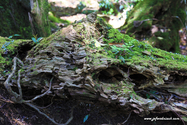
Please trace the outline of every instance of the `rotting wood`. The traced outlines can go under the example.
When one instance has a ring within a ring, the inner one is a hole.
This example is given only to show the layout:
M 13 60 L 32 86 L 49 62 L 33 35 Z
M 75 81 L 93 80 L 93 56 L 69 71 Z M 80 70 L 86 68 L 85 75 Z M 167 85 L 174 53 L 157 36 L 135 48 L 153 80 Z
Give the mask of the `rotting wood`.
M 179 113 L 181 117 L 187 115 L 186 106 L 187 105 L 182 102 L 186 100 L 186 96 L 179 93 L 181 92 L 175 93 L 175 91 L 169 92 L 170 87 L 177 86 L 179 85 L 176 83 L 184 84 L 187 77 L 185 70 L 187 69 L 185 63 L 181 69 L 177 69 L 174 67 L 167 67 L 161 64 L 158 66 L 159 61 L 149 59 L 149 64 L 145 65 L 146 60 L 140 56 L 139 63 L 129 61 L 135 58 L 131 58 L 124 63 L 119 59 L 110 57 L 102 49 L 96 48 L 90 48 L 94 39 L 98 39 L 102 36 L 96 26 L 98 24 L 91 19 L 84 19 L 83 21 L 76 24 L 74 24 L 62 29 L 49 37 L 41 41 L 42 42 L 30 50 L 27 57 L 25 58 L 24 65 L 21 69 L 22 71 L 20 77 L 19 74 L 17 83 L 12 82 L 11 84 L 15 86 L 17 85 L 19 90 L 19 94 L 13 92 L 9 83 L 12 76 L 16 71 L 16 60 L 22 64 L 18 58 L 14 58 L 13 70 L 7 79 L 4 84 L 10 94 L 14 97 L 13 101 L 16 103 L 24 103 L 32 107 L 32 101 L 45 95 L 50 95 L 50 91 L 61 98 L 71 98 L 79 100 L 83 102 L 90 103 L 99 102 L 104 105 L 115 105 L 125 110 L 130 109 L 127 113 L 132 111 L 141 116 L 147 115 L 151 112 L 157 112 L 162 113 L 172 111 Z M 21 96 L 21 86 L 42 89 L 46 92 L 26 102 Z M 97 33 L 93 34 L 88 28 L 94 29 Z M 51 118 L 47 118 L 51 121 L 56 124 Z M 36 109 L 40 114 L 44 115 L 34 107 L 32 108 Z M 145 97 L 148 92 L 150 97 Z M 173 84 L 166 84 L 172 81 Z M 87 16 L 91 18 L 96 16 Z M 180 101 L 181 105 L 176 102 Z M 19 83 L 19 78 L 21 79 L 20 84 Z M 167 91 L 163 91 L 162 87 Z M 45 88 L 49 88 L 47 92 Z M 182 96 L 184 100 L 180 100 Z M 54 78 L 53 83 L 51 78 Z M 158 49 L 163 53 L 165 52 Z M 84 29 L 88 29 L 85 32 Z M 154 52 L 151 52 L 148 56 Z M 168 94 L 170 98 L 167 98 Z M 163 95 L 166 98 L 162 98 Z

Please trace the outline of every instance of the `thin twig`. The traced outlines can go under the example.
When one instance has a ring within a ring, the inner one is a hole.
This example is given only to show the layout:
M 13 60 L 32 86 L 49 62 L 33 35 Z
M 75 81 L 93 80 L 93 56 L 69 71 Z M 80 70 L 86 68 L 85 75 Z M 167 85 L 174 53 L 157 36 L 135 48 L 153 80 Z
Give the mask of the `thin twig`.
M 128 120 L 129 119 L 132 112 L 131 111 L 129 115 L 128 116 L 128 118 L 121 124 L 125 124 Z
M 44 113 L 40 111 L 37 107 L 30 103 L 24 103 L 27 105 L 31 107 L 37 111 L 39 111 L 37 112 L 44 116 L 52 122 L 57 125 L 58 123 L 55 122 L 54 119 L 51 118 Z M 63 125 L 63 124 L 62 123 L 62 125 Z
M 74 105 L 71 109 L 70 117 L 66 123 L 64 124 L 67 125 L 72 121 L 73 117 L 73 112 L 74 108 L 78 105 Z M 61 125 L 61 124 L 60 123 L 60 125 Z
M 172 98 L 173 98 L 173 94 L 171 94 L 170 99 L 169 97 L 168 101 L 169 103 Z
M 185 122 L 184 121 L 179 114 L 175 111 L 169 106 L 167 104 L 167 107 L 171 109 L 179 118 L 183 123 L 183 125 L 185 125 Z
M 0 108 L 4 108 L 2 107 L 7 103 L 4 103 L 4 104 L 0 106 Z
M 14 102 L 8 99 L 4 99 L 6 98 L 2 99 L 0 97 L 0 101 L 6 102 L 9 103 L 14 103 Z M 2 97 L 2 96 L 1 95 L 1 97 Z
M 130 70 L 129 72 L 130 67 L 128 67 L 128 73 L 127 71 L 128 77 L 128 78 L 131 82 L 132 80 L 130 77 Z
M 54 95 L 51 100 L 51 103 L 48 105 L 44 107 L 37 106 L 37 108 L 42 109 L 47 108 L 53 104 L 52 99 L 53 101 Z

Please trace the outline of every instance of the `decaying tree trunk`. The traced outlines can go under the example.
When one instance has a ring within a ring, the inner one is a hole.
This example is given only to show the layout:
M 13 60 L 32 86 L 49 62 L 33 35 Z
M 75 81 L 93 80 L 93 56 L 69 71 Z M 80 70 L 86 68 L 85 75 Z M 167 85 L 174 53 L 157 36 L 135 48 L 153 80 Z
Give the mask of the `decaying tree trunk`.
M 86 19 L 81 20 L 74 24 L 60 30 L 43 40 L 29 51 L 25 59 L 21 60 L 15 57 L 12 70 L 8 77 L 4 83 L 5 87 L 12 96 L 12 100 L 16 103 L 23 103 L 28 105 L 37 110 L 40 114 L 44 115 L 54 123 L 59 124 L 38 109 L 31 103 L 35 100 L 45 95 L 53 95 L 65 98 L 76 99 L 88 103 L 93 103 L 98 102 L 103 105 L 114 105 L 122 109 L 127 113 L 134 112 L 141 116 L 147 115 L 151 112 L 155 112 L 162 113 L 172 111 L 176 112 L 181 117 L 184 119 L 187 113 L 185 101 L 186 99 L 186 85 L 187 73 L 186 56 L 171 53 L 158 49 L 154 48 L 146 43 L 140 42 L 128 36 L 129 35 L 120 34 L 118 30 L 113 29 L 102 21 L 101 19 L 96 19 L 96 12 L 88 15 Z M 43 90 L 43 94 L 39 95 L 32 99 L 26 100 L 22 98 L 22 86 Z M 20 93 L 17 93 L 12 90 L 12 86 L 17 86 Z M 14 75 L 18 80 L 11 80 Z M 71 118 L 64 124 L 67 124 L 73 119 Z

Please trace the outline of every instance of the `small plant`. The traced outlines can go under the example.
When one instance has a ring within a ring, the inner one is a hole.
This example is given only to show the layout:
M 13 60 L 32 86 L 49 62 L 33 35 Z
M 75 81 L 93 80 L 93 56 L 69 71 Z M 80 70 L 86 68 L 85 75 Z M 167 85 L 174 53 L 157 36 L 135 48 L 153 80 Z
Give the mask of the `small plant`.
M 84 124 L 87 120 L 89 116 L 89 114 L 85 116 L 83 120 L 83 122 Z
M 37 38 L 37 34 L 35 35 L 33 35 L 32 40 L 34 43 L 38 44 L 41 39 L 44 39 L 41 37 Z
M 112 0 L 101 0 L 99 3 L 99 7 L 100 7 L 102 11 L 100 11 L 104 14 L 108 14 L 111 15 L 115 13 L 115 9 L 116 9 L 112 2 L 110 1 Z
M 82 1 L 77 5 L 77 12 L 81 12 L 86 6 L 86 3 Z
M 122 63 L 125 63 L 125 60 L 130 58 L 134 55 L 140 55 L 142 51 L 146 48 L 142 42 L 140 42 L 129 36 L 124 34 L 122 34 L 116 29 L 109 29 L 106 38 L 103 38 L 103 41 L 107 43 L 120 43 L 125 44 L 120 47 L 118 47 L 114 45 L 106 47 L 105 46 L 105 50 L 108 54 L 109 55 L 113 58 L 114 58 L 118 59 L 122 61 Z
M 113 45 L 114 46 L 111 46 L 113 54 L 114 52 L 114 57 L 120 59 L 124 64 L 125 62 L 125 60 L 123 56 L 125 55 L 125 51 L 124 50 L 126 49 L 118 47 L 117 47 Z
M 9 36 L 8 39 L 10 39 L 15 36 L 22 36 L 18 34 L 14 34 L 13 36 Z
M 6 41 L 5 44 L 2 45 L 2 49 L 5 51 L 6 51 L 8 46 L 14 42 L 14 40 L 10 40 L 12 41 Z M 14 35 L 8 37 L 8 39 L 10 39 L 15 36 L 22 36 L 18 34 L 14 34 Z

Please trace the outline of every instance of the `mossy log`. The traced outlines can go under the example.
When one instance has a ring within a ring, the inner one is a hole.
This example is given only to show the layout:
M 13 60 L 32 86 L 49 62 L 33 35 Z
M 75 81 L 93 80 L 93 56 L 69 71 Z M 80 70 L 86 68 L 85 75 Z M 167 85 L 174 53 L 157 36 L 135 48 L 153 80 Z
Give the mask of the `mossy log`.
M 182 55 L 171 53 L 155 48 L 148 44 L 136 40 L 126 35 L 122 34 L 117 30 L 112 28 L 100 19 L 95 20 L 96 18 L 96 13 L 91 13 L 87 18 L 60 30 L 48 37 L 44 39 L 30 50 L 22 61 L 15 57 L 12 71 L 8 75 L 8 79 L 6 76 L 6 81 L 1 80 L 9 92 L 14 98 L 11 99 L 15 102 L 27 104 L 32 107 L 30 103 L 41 96 L 35 96 L 37 97 L 28 101 L 23 99 L 22 98 L 21 87 L 38 89 L 46 92 L 42 95 L 60 96 L 61 98 L 76 99 L 83 102 L 94 104 L 99 102 L 102 105 L 113 105 L 128 113 L 132 111 L 141 116 L 147 115 L 151 112 L 155 113 L 156 112 L 161 113 L 173 111 L 179 114 L 184 120 L 187 113 L 185 101 L 187 97 L 186 93 L 187 65 L 187 57 Z M 20 95 L 15 93 L 11 89 L 12 86 L 18 86 Z M 14 80 L 17 77 L 18 81 Z M 20 69 L 19 72 L 16 70 Z

